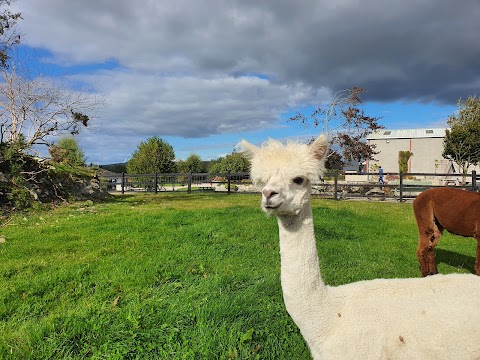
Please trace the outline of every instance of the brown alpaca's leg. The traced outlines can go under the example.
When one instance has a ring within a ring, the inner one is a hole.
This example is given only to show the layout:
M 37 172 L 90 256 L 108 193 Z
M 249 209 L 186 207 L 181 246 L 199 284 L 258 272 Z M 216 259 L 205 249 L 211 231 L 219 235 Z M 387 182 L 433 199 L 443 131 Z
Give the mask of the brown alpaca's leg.
M 434 275 L 438 273 L 437 267 L 436 265 L 434 249 L 435 246 L 432 246 L 427 249 L 427 262 L 429 267 L 428 270 L 428 274 L 426 275 Z M 435 242 L 438 242 L 438 238 L 437 241 Z
M 417 256 L 419 261 L 422 274 L 423 277 L 430 275 L 438 274 L 438 272 L 435 260 L 434 248 L 435 248 L 442 233 L 434 223 L 434 229 L 430 228 L 420 232 L 419 236 L 419 240 L 417 250 Z
M 417 257 L 419 261 L 422 276 L 432 275 L 438 273 L 434 256 L 434 249 L 442 232 L 443 228 L 439 228 L 438 224 L 435 218 L 433 204 L 429 197 L 428 192 L 419 195 L 413 202 L 413 209 L 418 228 L 419 240 L 417 250 Z
M 422 235 L 420 235 L 417 248 L 417 256 L 419 263 L 421 271 L 423 277 L 427 276 L 429 273 L 429 269 L 427 260 L 428 240 L 426 236 Z

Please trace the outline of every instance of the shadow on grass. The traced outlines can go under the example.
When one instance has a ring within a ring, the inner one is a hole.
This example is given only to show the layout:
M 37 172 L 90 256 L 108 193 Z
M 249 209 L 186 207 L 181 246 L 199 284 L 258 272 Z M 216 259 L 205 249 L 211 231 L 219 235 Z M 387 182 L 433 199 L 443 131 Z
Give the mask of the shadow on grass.
M 463 268 L 474 274 L 475 272 L 474 268 L 475 262 L 475 257 L 462 254 L 453 251 L 441 249 L 436 248 L 435 251 L 435 258 L 437 263 L 444 263 L 450 266 L 459 268 Z

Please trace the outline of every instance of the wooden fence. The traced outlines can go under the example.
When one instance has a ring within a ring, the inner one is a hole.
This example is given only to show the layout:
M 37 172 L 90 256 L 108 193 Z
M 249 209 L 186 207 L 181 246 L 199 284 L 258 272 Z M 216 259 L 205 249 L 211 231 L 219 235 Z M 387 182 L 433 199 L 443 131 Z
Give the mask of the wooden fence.
M 323 180 L 312 185 L 312 195 L 335 199 L 348 199 L 363 198 L 384 200 L 391 199 L 402 201 L 416 197 L 419 193 L 429 188 L 445 186 L 451 186 L 471 191 L 479 191 L 480 178 L 474 170 L 468 174 L 451 173 L 447 174 L 427 173 L 383 173 L 383 183 L 380 183 L 380 173 L 356 174 L 344 174 L 340 172 L 334 172 L 326 173 Z M 198 192 L 247 193 L 259 192 L 259 189 L 252 185 L 248 173 L 235 173 L 213 174 L 206 173 L 136 174 L 129 174 L 124 173 L 102 177 L 102 186 L 109 191 L 124 193 L 129 192 L 181 192 L 194 193 Z

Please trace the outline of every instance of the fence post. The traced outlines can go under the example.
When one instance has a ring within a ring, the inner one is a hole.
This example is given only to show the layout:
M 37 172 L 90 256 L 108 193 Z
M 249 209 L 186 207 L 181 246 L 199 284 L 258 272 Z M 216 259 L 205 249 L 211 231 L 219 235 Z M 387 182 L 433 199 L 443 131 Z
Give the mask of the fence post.
M 403 173 L 401 172 L 400 171 L 399 178 L 400 191 L 399 200 L 401 202 L 403 202 Z
M 336 171 L 334 173 L 334 200 L 338 200 L 337 192 L 338 190 L 338 173 L 340 172 Z
M 155 194 L 159 193 L 158 192 L 158 172 L 155 172 L 155 179 L 154 183 L 155 189 Z
M 125 177 L 125 173 L 123 172 L 122 171 L 121 187 L 121 193 L 124 194 Z
M 477 191 L 476 176 L 476 171 L 474 170 L 472 170 L 472 191 Z
M 228 171 L 227 176 L 227 189 L 228 189 L 227 193 L 230 194 L 231 192 L 231 175 L 230 171 Z
M 190 170 L 188 177 L 188 182 L 187 193 L 189 193 L 189 195 L 192 191 L 192 173 Z

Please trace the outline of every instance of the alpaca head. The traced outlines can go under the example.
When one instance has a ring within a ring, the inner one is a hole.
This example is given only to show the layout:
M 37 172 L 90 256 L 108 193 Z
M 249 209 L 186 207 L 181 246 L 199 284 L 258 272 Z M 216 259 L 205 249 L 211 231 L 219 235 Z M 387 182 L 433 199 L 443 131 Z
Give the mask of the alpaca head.
M 311 189 L 311 183 L 319 179 L 324 170 L 324 163 L 329 141 L 326 136 L 321 135 L 310 145 L 295 143 L 289 143 L 285 145 L 275 140 L 268 140 L 261 148 L 244 141 L 239 144 L 243 148 L 243 152 L 251 161 L 251 175 L 253 183 L 262 188 L 262 209 L 269 214 L 284 215 L 298 215 L 308 202 Z

